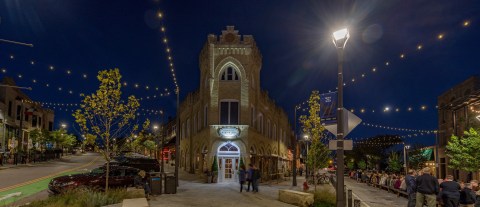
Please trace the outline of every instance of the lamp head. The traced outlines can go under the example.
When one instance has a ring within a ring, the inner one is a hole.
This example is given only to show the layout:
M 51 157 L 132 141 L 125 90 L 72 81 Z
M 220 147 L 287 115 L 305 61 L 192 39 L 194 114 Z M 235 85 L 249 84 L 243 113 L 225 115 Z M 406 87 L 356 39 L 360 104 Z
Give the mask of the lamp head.
M 333 42 L 334 44 L 337 48 L 342 49 L 344 48 L 349 38 L 350 37 L 349 32 L 347 28 L 346 28 L 333 32 Z

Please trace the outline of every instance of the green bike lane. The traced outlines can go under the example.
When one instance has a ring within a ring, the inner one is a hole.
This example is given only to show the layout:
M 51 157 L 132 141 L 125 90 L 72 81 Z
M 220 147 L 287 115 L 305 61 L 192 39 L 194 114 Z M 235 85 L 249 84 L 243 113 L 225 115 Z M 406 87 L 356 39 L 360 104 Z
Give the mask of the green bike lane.
M 104 163 L 103 159 L 96 153 L 88 153 L 88 154 L 77 156 L 72 156 L 68 158 L 53 162 L 39 164 L 35 166 L 26 166 L 18 167 L 2 170 L 0 170 L 0 199 L 6 196 L 21 193 L 21 196 L 14 196 L 0 201 L 0 206 L 5 206 L 14 202 L 18 205 L 18 201 L 29 197 L 33 197 L 41 192 L 46 195 L 45 191 L 47 190 L 48 184 L 52 178 L 64 175 L 86 172 L 88 170 L 99 166 Z

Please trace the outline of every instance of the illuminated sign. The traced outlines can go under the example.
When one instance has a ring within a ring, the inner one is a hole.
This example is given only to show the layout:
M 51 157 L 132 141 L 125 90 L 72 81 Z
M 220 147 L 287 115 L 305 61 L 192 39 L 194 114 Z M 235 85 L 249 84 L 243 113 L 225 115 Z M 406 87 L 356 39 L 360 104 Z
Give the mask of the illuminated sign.
M 232 138 L 237 138 L 240 134 L 240 130 L 238 128 L 232 127 L 223 127 L 218 130 L 219 135 L 223 138 L 231 139 Z

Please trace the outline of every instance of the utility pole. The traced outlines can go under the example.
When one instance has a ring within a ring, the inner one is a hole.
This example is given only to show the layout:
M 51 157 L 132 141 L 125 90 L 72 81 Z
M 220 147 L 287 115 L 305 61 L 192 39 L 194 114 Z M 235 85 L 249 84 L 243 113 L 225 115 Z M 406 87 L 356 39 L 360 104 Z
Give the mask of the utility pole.
M 177 87 L 175 91 L 176 95 L 176 106 L 177 110 L 176 117 L 176 131 L 175 150 L 175 177 L 177 188 L 179 185 L 179 181 L 178 183 L 179 177 L 178 179 L 178 174 L 180 159 L 179 154 L 180 136 L 180 121 L 179 98 L 179 88 Z
M 297 158 L 297 129 L 296 131 L 297 123 L 297 111 L 298 107 L 299 106 L 295 105 L 294 114 L 294 133 L 293 150 L 293 158 L 292 169 L 293 175 L 292 186 L 297 186 L 297 179 L 296 181 L 297 174 L 296 170 Z

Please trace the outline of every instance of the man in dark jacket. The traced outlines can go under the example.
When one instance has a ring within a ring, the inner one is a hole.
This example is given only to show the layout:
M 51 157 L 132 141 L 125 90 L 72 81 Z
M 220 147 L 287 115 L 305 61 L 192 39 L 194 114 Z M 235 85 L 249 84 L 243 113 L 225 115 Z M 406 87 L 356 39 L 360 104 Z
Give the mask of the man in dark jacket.
M 480 188 L 478 182 L 478 180 L 471 180 L 470 182 L 472 186 L 472 190 L 476 193 L 476 200 L 475 207 L 480 207 Z
M 430 169 L 431 168 L 427 167 L 422 170 L 423 174 L 422 175 L 417 177 L 416 180 L 416 191 L 417 189 L 416 198 L 416 207 L 423 207 L 423 203 L 426 201 L 428 207 L 435 207 L 436 205 L 436 194 L 438 194 L 439 190 L 439 184 L 437 178 L 431 175 Z
M 465 183 L 465 187 L 461 190 L 460 195 L 460 206 L 465 207 L 474 207 L 476 201 L 476 197 L 475 193 L 472 189 L 472 187 L 471 183 Z
M 406 184 L 407 188 L 406 188 L 408 196 L 408 207 L 415 207 L 416 203 L 416 184 L 415 177 L 416 173 L 415 170 L 411 169 L 408 172 L 408 174 L 405 179 Z
M 441 192 L 441 196 L 443 203 L 445 207 L 457 207 L 459 203 L 460 196 L 460 192 L 461 188 L 459 183 L 453 181 L 453 176 L 451 175 L 447 175 L 444 181 L 440 184 Z

